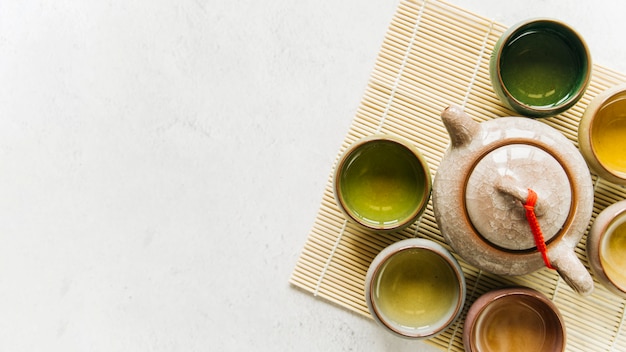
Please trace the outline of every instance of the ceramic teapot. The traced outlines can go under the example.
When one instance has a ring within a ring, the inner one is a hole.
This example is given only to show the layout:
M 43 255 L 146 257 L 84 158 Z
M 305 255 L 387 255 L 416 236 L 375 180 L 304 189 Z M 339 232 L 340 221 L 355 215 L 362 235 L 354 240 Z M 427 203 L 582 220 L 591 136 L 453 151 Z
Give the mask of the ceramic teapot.
M 594 281 L 575 253 L 575 248 L 586 230 L 592 214 L 594 195 L 590 172 L 577 148 L 560 132 L 542 122 L 523 117 L 503 117 L 478 123 L 457 106 L 450 106 L 442 112 L 442 120 L 450 136 L 451 143 L 438 168 L 433 185 L 433 203 L 436 220 L 444 238 L 456 252 L 468 262 L 492 273 L 504 275 L 521 275 L 530 273 L 546 266 L 554 268 L 575 291 L 583 295 L 591 294 Z M 532 211 L 536 226 L 532 228 L 528 211 Z

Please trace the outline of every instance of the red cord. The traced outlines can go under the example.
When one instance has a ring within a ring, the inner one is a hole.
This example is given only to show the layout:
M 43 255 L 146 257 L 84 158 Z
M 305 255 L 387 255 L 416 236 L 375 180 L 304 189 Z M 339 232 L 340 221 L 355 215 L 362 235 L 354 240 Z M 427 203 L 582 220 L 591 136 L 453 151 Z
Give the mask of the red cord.
M 526 217 L 529 223 L 537 248 L 541 252 L 545 265 L 550 269 L 554 269 L 551 264 L 548 258 L 547 253 L 547 248 L 545 243 L 543 234 L 541 230 L 540 226 L 535 214 L 534 207 L 536 203 L 537 199 L 537 194 L 533 190 L 529 188 L 528 191 L 528 197 L 524 206 L 526 213 Z

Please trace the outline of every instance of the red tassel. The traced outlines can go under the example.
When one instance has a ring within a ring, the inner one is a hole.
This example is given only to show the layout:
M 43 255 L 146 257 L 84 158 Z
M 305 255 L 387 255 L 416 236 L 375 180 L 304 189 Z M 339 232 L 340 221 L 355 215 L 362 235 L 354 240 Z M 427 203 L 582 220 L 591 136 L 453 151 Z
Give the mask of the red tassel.
M 536 203 L 537 199 L 537 194 L 533 190 L 529 188 L 528 191 L 528 197 L 524 206 L 526 213 L 526 217 L 529 223 L 537 248 L 541 252 L 545 265 L 550 269 L 554 269 L 551 264 L 548 258 L 547 253 L 547 248 L 545 243 L 543 234 L 541 230 L 540 226 L 535 214 L 534 207 Z

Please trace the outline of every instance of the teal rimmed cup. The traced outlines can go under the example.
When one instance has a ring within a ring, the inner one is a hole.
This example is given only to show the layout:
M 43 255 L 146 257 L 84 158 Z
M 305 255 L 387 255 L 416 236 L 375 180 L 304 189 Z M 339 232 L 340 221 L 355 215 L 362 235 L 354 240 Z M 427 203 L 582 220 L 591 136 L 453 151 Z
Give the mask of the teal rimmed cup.
M 426 161 L 416 147 L 403 138 L 384 134 L 377 134 L 357 140 L 343 153 L 335 169 L 333 184 L 334 195 L 338 205 L 348 219 L 366 229 L 381 232 L 400 230 L 414 223 L 424 211 L 430 198 L 432 186 L 430 170 Z
M 591 57 L 585 41 L 575 30 L 563 22 L 553 19 L 538 18 L 521 22 L 511 27 L 500 37 L 493 50 L 490 63 L 490 78 L 497 96 L 506 106 L 525 116 L 536 117 L 554 116 L 572 107 L 583 96 L 590 80 L 592 68 Z

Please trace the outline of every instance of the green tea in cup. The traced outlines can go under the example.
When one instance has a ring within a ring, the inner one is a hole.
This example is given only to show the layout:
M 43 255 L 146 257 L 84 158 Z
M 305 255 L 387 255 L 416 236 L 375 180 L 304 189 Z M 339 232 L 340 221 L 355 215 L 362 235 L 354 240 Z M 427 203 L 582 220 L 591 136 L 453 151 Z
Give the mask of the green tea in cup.
M 462 271 L 458 263 L 445 248 L 432 241 L 424 239 L 408 239 L 396 243 L 383 250 L 371 264 L 366 277 L 366 300 L 371 313 L 377 322 L 392 332 L 403 337 L 420 338 L 428 338 L 440 333 L 456 319 L 462 309 L 465 297 L 465 283 Z
M 401 229 L 416 221 L 423 212 L 429 200 L 431 189 L 431 178 L 428 165 L 417 149 L 408 142 L 400 138 L 387 135 L 375 135 L 357 141 L 344 153 L 335 170 L 334 183 L 334 190 L 338 205 L 350 220 L 368 229 L 380 231 L 388 231 Z
M 507 106 L 520 113 L 534 117 L 552 116 L 564 111 L 574 105 L 582 96 L 589 82 L 591 71 L 591 60 L 587 46 L 579 34 L 564 23 L 549 19 L 533 19 L 515 25 L 505 32 L 496 44 L 491 58 L 490 69 L 491 80 L 497 95 Z

